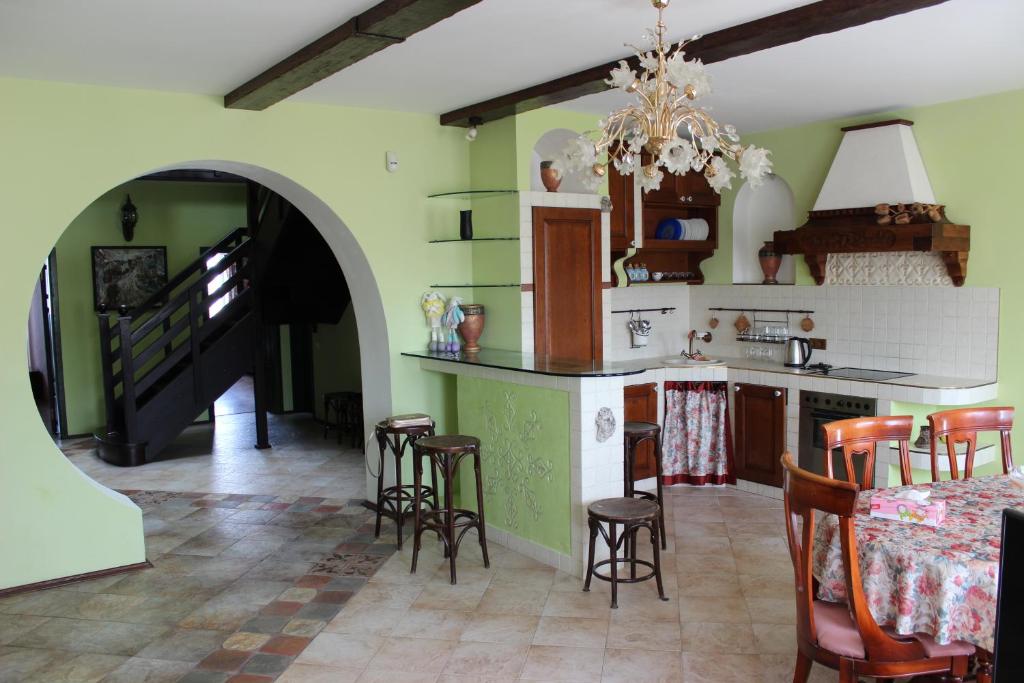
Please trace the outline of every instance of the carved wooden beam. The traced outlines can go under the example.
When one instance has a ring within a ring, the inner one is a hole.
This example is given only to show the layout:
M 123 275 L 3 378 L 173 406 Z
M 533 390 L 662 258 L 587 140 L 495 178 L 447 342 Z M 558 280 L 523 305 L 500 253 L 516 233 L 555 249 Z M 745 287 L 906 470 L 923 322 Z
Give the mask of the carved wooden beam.
M 359 61 L 445 19 L 477 3 L 481 0 L 384 0 L 375 6 L 351 19 L 278 63 L 225 96 L 225 108 L 262 110 Z
M 708 64 L 803 40 L 815 36 L 835 32 L 943 3 L 949 0 L 821 0 L 797 8 L 707 34 L 687 47 L 687 57 L 701 59 Z M 441 125 L 468 127 L 472 118 L 486 122 L 608 90 L 605 80 L 619 59 L 504 95 L 441 114 Z M 633 69 L 639 68 L 637 57 L 625 57 Z

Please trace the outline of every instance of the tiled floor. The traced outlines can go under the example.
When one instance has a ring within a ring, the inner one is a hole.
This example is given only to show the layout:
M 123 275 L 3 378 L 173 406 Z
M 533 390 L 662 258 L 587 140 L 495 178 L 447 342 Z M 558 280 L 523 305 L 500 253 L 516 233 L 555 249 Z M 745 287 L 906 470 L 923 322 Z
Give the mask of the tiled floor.
M 687 683 L 780 683 L 791 680 L 795 651 L 792 570 L 784 540 L 781 501 L 727 489 L 669 488 L 669 551 L 663 555 L 668 602 L 658 601 L 653 582 L 620 587 L 619 610 L 609 609 L 607 583 L 596 581 L 591 593 L 582 593 L 580 580 L 499 547 L 491 548 L 492 567 L 484 570 L 477 544 L 468 538 L 459 559 L 459 585 L 451 587 L 438 547 L 432 543 L 417 575 L 409 575 L 410 549 L 396 553 L 342 609 L 279 679 L 282 683 L 403 680 L 454 683 L 474 681 L 683 681 Z M 816 666 L 811 681 L 835 681 L 836 673 Z

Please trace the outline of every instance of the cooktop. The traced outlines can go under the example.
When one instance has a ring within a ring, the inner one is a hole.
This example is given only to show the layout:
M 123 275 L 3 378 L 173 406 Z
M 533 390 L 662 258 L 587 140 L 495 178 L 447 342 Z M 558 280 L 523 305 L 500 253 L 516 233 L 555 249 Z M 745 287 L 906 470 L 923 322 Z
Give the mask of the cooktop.
M 834 368 L 824 365 L 814 368 L 817 372 L 811 373 L 834 378 L 867 381 L 884 381 L 911 376 L 913 373 L 846 367 Z

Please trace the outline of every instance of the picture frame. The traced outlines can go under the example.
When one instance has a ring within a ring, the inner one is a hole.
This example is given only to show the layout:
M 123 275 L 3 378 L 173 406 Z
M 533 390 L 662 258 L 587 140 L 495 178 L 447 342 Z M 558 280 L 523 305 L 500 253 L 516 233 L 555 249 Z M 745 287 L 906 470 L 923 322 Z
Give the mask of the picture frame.
M 94 302 L 94 309 L 98 311 L 103 303 L 107 310 L 116 310 L 123 306 L 132 309 L 143 303 L 168 283 L 167 255 L 165 246 L 91 246 Z

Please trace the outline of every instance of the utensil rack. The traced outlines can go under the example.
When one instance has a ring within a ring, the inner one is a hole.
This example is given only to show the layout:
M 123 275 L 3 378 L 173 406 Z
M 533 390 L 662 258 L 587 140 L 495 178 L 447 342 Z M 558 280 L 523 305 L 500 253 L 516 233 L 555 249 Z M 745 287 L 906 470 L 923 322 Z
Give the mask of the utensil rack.
M 812 315 L 815 311 L 803 309 L 774 309 L 709 307 L 708 311 L 724 311 L 745 313 L 750 311 L 754 317 L 751 323 L 751 328 L 756 330 L 759 324 L 774 323 L 784 324 L 789 328 L 789 315 Z M 784 337 L 773 335 L 746 332 L 737 334 L 736 341 L 764 344 L 783 344 L 788 340 L 788 336 Z M 778 320 L 759 317 L 759 314 L 785 314 L 785 319 Z
M 615 310 L 610 311 L 613 314 L 627 314 L 651 312 L 659 312 L 663 315 L 676 311 L 676 307 L 661 307 L 659 308 L 629 309 Z

